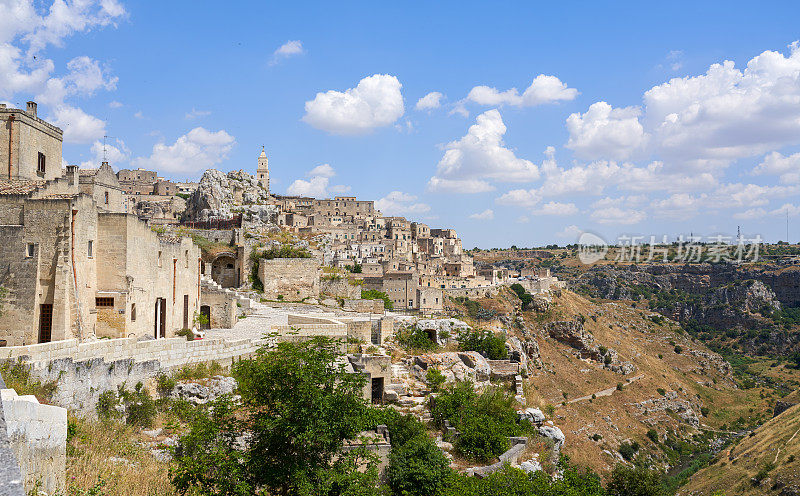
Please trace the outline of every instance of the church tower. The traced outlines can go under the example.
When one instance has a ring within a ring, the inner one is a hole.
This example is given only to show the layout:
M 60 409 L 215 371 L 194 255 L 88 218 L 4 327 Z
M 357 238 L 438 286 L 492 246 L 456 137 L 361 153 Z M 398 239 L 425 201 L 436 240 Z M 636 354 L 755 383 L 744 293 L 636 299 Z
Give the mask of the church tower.
M 264 148 L 262 145 L 262 151 L 258 159 L 257 178 L 259 183 L 269 192 L 269 178 L 268 159 L 264 150 Z

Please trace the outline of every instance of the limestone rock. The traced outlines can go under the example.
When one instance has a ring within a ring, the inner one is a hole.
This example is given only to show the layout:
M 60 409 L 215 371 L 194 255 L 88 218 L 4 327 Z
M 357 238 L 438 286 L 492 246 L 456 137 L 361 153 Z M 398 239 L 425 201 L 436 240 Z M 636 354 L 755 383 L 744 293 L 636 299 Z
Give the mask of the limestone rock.
M 186 209 L 183 216 L 183 220 L 196 221 L 205 221 L 219 219 L 229 219 L 238 214 L 242 214 L 244 220 L 255 223 L 264 224 L 275 224 L 279 210 L 274 205 L 267 205 L 267 201 L 270 197 L 268 191 L 261 186 L 255 178 L 242 170 L 224 173 L 214 169 L 209 169 L 204 172 L 197 189 L 188 200 Z
M 542 465 L 538 461 L 534 460 L 522 462 L 519 466 L 520 469 L 529 474 L 542 470 Z
M 517 413 L 520 419 L 529 421 L 535 424 L 540 425 L 545 421 L 545 416 L 543 412 L 539 409 L 535 408 L 526 408 L 526 409 Z

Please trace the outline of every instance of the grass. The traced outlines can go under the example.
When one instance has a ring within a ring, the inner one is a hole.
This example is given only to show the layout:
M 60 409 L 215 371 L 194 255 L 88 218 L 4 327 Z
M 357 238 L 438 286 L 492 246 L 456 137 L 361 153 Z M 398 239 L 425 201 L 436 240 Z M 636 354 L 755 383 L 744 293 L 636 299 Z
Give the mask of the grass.
M 70 417 L 69 421 L 67 451 L 67 466 L 66 471 L 68 494 L 73 495 L 96 494 L 106 496 L 128 496 L 173 495 L 177 493 L 169 482 L 169 465 L 154 458 L 147 448 L 138 444 L 139 435 L 137 430 L 122 423 L 111 421 L 94 421 Z
M 20 361 L 15 362 L 5 362 L 0 365 L 0 372 L 7 387 L 15 390 L 18 395 L 34 395 L 40 403 L 49 403 L 51 398 L 57 387 L 57 381 L 41 382 L 33 378 L 30 371 L 30 366 Z
M 212 377 L 216 375 L 220 375 L 223 371 L 223 367 L 218 363 L 213 360 L 210 364 L 202 363 L 194 365 L 188 365 L 183 367 L 173 374 L 173 378 L 176 380 L 198 380 Z

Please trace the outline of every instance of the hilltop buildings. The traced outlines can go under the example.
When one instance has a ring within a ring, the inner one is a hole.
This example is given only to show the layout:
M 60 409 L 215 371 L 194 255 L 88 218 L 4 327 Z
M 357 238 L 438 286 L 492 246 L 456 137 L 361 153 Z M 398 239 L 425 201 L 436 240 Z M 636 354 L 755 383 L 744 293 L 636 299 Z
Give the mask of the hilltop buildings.
M 62 130 L 36 117 L 36 103 L 29 102 L 26 110 L 0 108 L 0 127 L 6 131 L 0 145 L 0 161 L 6 174 L 0 174 L 0 237 L 4 241 L 0 254 L 0 286 L 4 287 L 0 317 L 0 339 L 8 345 L 32 344 L 72 338 L 145 336 L 163 338 L 191 325 L 199 304 L 199 249 L 187 238 L 168 238 L 157 235 L 147 224 L 126 211 L 126 193 L 107 162 L 97 169 L 81 170 L 76 166 L 61 167 Z

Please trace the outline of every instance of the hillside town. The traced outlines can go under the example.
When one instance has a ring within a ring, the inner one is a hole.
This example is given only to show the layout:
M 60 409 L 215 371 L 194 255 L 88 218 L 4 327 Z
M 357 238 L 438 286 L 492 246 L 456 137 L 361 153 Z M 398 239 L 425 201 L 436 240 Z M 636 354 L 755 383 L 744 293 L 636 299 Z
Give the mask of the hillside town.
M 640 3 L 571 5 L 517 2 L 505 9 L 448 4 L 327 3 L 128 2 L 124 0 L 0 0 L 0 496 L 800 496 L 800 203 L 800 50 L 793 2 L 758 9 L 742 4 Z

